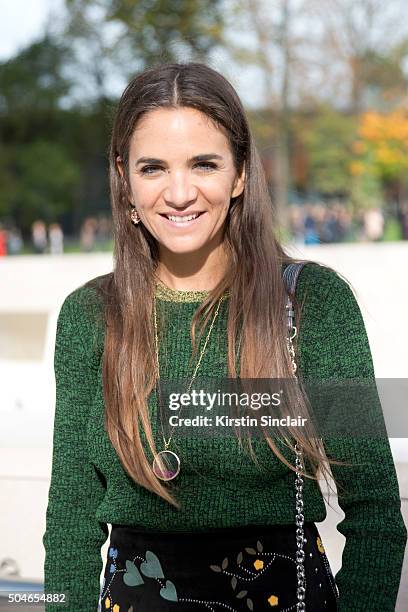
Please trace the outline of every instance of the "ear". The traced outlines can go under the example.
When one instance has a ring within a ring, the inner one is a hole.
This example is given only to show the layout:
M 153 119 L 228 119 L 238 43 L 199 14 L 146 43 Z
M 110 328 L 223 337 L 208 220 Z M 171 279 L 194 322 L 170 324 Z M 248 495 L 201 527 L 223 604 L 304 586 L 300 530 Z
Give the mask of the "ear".
M 242 171 L 240 175 L 235 179 L 233 193 L 232 191 L 231 198 L 234 198 L 238 196 L 243 192 L 245 185 L 245 179 L 246 175 L 245 168 L 245 164 L 243 164 Z
M 125 180 L 125 175 L 124 171 L 122 158 L 118 155 L 116 158 L 116 165 L 121 178 L 124 184 L 125 190 L 127 191 L 128 195 L 128 199 L 131 204 L 134 205 L 133 199 L 129 196 L 129 191 L 126 179 Z
M 122 158 L 118 155 L 116 158 L 116 166 L 119 173 L 122 179 L 124 178 L 124 172 Z

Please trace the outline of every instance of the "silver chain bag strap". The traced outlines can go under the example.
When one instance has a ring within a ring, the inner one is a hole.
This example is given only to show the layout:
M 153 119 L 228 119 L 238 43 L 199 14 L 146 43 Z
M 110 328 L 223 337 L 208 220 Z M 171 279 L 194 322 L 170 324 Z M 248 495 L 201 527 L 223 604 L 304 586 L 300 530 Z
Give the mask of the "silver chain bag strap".
M 297 442 L 295 445 L 295 459 L 296 475 L 295 479 L 296 535 L 296 542 L 297 546 L 296 555 L 297 583 L 297 612 L 304 612 L 305 608 L 306 583 L 304 563 L 305 558 L 304 545 L 305 539 L 304 535 L 303 492 L 303 478 L 301 474 L 303 465 L 303 454 L 301 448 Z M 296 371 L 297 369 L 293 340 L 297 334 L 297 328 L 295 324 L 295 314 L 291 296 L 295 294 L 296 285 L 299 274 L 303 267 L 308 262 L 298 262 L 300 263 L 289 264 L 285 269 L 283 273 L 283 279 L 285 283 L 287 294 L 286 310 L 287 312 L 287 343 L 289 352 L 291 359 L 294 377 L 297 379 Z

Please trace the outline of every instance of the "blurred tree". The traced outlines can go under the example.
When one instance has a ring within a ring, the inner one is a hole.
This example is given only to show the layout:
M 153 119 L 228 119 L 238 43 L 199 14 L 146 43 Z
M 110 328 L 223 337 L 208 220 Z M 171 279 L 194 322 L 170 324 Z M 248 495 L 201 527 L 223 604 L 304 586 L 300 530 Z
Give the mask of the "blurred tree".
M 0 64 L 0 115 L 6 115 L 11 116 L 29 110 L 33 113 L 40 112 L 52 112 L 67 94 L 70 88 L 70 82 L 63 76 L 63 65 L 68 60 L 69 48 L 46 33 L 43 38 L 29 45 L 17 55 L 9 60 Z
M 0 169 L 1 176 L 6 178 L 6 189 L 2 189 L 0 193 L 0 214 L 12 215 L 19 227 L 27 229 L 36 218 L 40 218 L 47 222 L 57 221 L 60 215 L 70 209 L 75 198 L 75 189 L 79 179 L 79 167 L 70 157 L 63 145 L 46 141 L 38 140 L 12 149 L 8 158 L 8 164 L 1 164 Z
M 378 176 L 375 173 L 367 172 L 361 175 L 355 175 L 350 182 L 350 192 L 352 208 L 355 214 L 364 212 L 366 210 L 372 208 L 383 208 L 384 204 L 384 191 Z
M 388 189 L 393 186 L 399 200 L 407 196 L 408 184 L 407 174 L 408 168 L 408 110 L 404 108 L 399 108 L 387 114 L 373 111 L 364 113 L 360 119 L 358 129 L 358 137 L 355 141 L 353 148 L 355 157 L 350 166 L 356 184 L 365 184 L 369 181 L 377 181 L 383 190 Z
M 0 214 L 17 213 L 23 226 L 28 218 L 42 210 L 44 217 L 51 219 L 66 212 L 62 219 L 70 231 L 77 231 L 84 216 L 110 210 L 106 152 L 112 116 L 117 101 L 110 92 L 121 90 L 136 72 L 159 62 L 195 60 L 213 63 L 214 53 L 227 58 L 226 72 L 233 78 L 237 74 L 237 89 L 248 87 L 244 67 L 252 65 L 258 72 L 264 95 L 264 105 L 250 110 L 250 118 L 263 159 L 283 229 L 286 222 L 286 203 L 291 184 L 328 193 L 350 190 L 363 194 L 355 199 L 361 202 L 369 192 L 375 199 L 382 188 L 404 190 L 406 169 L 399 156 L 406 157 L 405 145 L 390 138 L 380 145 L 358 136 L 368 148 L 365 154 L 349 152 L 357 115 L 370 106 L 389 115 L 397 105 L 406 102 L 406 63 L 408 51 L 408 22 L 401 18 L 402 0 L 382 3 L 378 0 L 278 0 L 188 0 L 65 0 L 66 11 L 59 14 L 58 34 L 48 29 L 42 37 L 0 66 Z M 403 131 L 403 120 L 392 115 L 396 128 Z M 61 177 L 59 192 L 57 176 Z
M 407 82 L 403 66 L 405 43 L 407 37 L 407 21 L 401 18 L 406 4 L 401 0 L 385 3 L 381 0 L 328 0 L 323 3 L 318 0 L 308 0 L 310 14 L 319 22 L 320 26 L 317 30 L 317 38 L 320 48 L 323 69 L 327 79 L 332 83 L 332 90 L 340 93 L 341 100 L 348 100 L 347 105 L 348 110 L 354 113 L 358 113 L 370 107 L 378 107 L 405 96 Z
M 363 108 L 376 108 L 380 110 L 389 110 L 398 103 L 406 96 L 407 80 L 403 70 L 403 56 L 399 54 L 401 47 L 399 44 L 395 49 L 390 50 L 389 55 L 382 55 L 372 50 L 368 51 L 361 59 L 359 63 L 361 73 L 360 78 L 360 87 L 364 90 L 360 95 L 361 101 L 359 105 Z
M 69 70 L 74 86 L 71 94 L 73 103 L 81 106 L 90 105 L 103 107 L 110 96 L 108 92 L 113 80 L 125 83 L 126 75 L 126 67 L 130 62 L 129 54 L 125 57 L 123 53 L 127 33 L 124 28 L 118 27 L 108 21 L 107 8 L 109 3 L 99 0 L 65 0 L 66 14 L 63 19 L 63 31 L 64 39 L 69 42 L 72 53 L 72 61 L 68 62 Z
M 274 166 L 275 170 L 275 203 L 278 213 L 278 221 L 283 233 L 287 232 L 288 226 L 288 194 L 290 187 L 289 161 L 290 149 L 290 120 L 291 114 L 289 98 L 290 94 L 292 52 L 291 30 L 292 12 L 293 7 L 290 0 L 283 0 L 281 7 L 281 13 L 279 26 L 276 40 L 280 48 L 282 75 L 280 89 L 280 96 L 279 113 L 277 127 L 277 133 L 275 162 Z
M 327 106 L 321 106 L 311 117 L 306 119 L 300 114 L 296 120 L 297 133 L 304 143 L 307 154 L 308 166 L 308 183 L 310 188 L 324 194 L 349 194 L 351 186 L 351 180 L 350 164 L 353 158 L 353 144 L 355 137 L 357 125 L 357 118 L 351 115 L 341 113 Z
M 181 52 L 190 52 L 193 58 L 198 61 L 203 61 L 207 59 L 215 44 L 221 43 L 223 38 L 223 9 L 221 0 L 137 0 L 114 0 L 108 3 L 109 7 L 108 20 L 117 20 L 124 24 L 128 30 L 131 47 L 141 58 L 146 65 L 155 64 L 160 57 L 168 61 L 178 61 L 179 52 L 176 48 L 179 44 Z
M 14 57 L 0 64 L 0 146 L 7 144 L 15 144 L 21 142 L 29 142 L 37 137 L 38 133 L 42 132 L 42 138 L 49 134 L 51 138 L 55 127 L 55 121 L 56 114 L 70 90 L 70 83 L 63 73 L 63 65 L 69 56 L 70 50 L 47 33 L 43 37 L 24 48 Z
M 273 134 L 273 145 L 263 149 L 267 165 L 271 162 L 273 174 L 273 198 L 279 226 L 284 234 L 288 223 L 288 213 L 287 209 L 290 180 L 289 162 L 291 145 L 291 109 L 293 97 L 293 70 L 298 61 L 298 47 L 302 41 L 294 31 L 294 24 L 302 12 L 301 3 L 296 2 L 296 13 L 293 0 L 278 0 L 272 5 L 264 0 L 233 0 L 230 12 L 230 21 L 240 20 L 248 30 L 248 25 L 255 40 L 252 48 L 245 47 L 245 39 L 228 39 L 229 52 L 234 60 L 249 65 L 255 65 L 259 68 L 264 90 L 265 109 L 270 111 L 270 117 L 274 119 Z
M 223 21 L 222 0 L 65 0 L 68 13 L 65 36 L 70 42 L 76 53 L 76 64 L 82 66 L 80 77 L 82 83 L 84 74 L 88 76 L 88 95 L 93 99 L 104 99 L 113 79 L 125 85 L 136 72 L 163 61 L 173 62 L 186 59 L 200 61 L 207 60 L 212 50 L 223 42 Z M 86 93 L 86 88 L 79 93 Z
M 398 0 L 385 4 L 379 0 L 329 0 L 325 3 L 315 0 L 279 0 L 272 5 L 264 0 L 231 0 L 232 9 L 229 25 L 234 27 L 234 21 L 252 34 L 253 42 L 248 44 L 248 37 L 230 36 L 228 43 L 232 59 L 259 68 L 265 94 L 265 113 L 253 125 L 268 132 L 270 140 L 269 147 L 263 143 L 266 166 L 270 169 L 270 157 L 273 162 L 274 198 L 282 228 L 286 224 L 287 196 L 294 179 L 293 170 L 299 166 L 299 152 L 303 155 L 301 143 L 305 145 L 305 157 L 301 160 L 302 170 L 308 167 L 308 187 L 323 193 L 350 193 L 353 184 L 350 167 L 353 156 L 351 145 L 355 137 L 358 112 L 368 106 L 391 108 L 406 97 L 407 78 L 404 64 L 408 48 L 408 23 L 400 18 L 399 8 L 403 7 L 402 0 Z M 273 123 L 266 131 L 268 119 Z
M 70 213 L 69 229 L 77 229 L 83 216 L 96 209 L 109 209 L 105 151 L 109 130 L 106 109 L 94 109 L 66 108 L 71 95 L 72 83 L 67 72 L 67 62 L 73 61 L 70 49 L 55 40 L 53 35 L 46 33 L 42 38 L 24 48 L 14 57 L 0 65 L 0 215 L 14 215 L 25 235 L 28 234 L 32 215 L 54 220 L 64 213 Z

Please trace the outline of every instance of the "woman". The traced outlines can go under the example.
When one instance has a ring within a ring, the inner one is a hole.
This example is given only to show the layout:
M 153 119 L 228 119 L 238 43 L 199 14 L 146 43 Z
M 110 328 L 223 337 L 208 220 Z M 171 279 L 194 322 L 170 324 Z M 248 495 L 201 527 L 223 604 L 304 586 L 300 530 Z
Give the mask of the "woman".
M 125 89 L 115 116 L 110 149 L 111 196 L 115 238 L 115 272 L 95 278 L 67 295 L 58 317 L 55 356 L 57 390 L 52 471 L 45 534 L 45 589 L 48 594 L 66 592 L 69 610 L 138 610 L 337 610 L 350 612 L 394 610 L 406 538 L 395 471 L 387 437 L 367 440 L 332 436 L 323 441 L 312 427 L 296 428 L 274 440 L 268 433 L 246 440 L 243 434 L 202 436 L 165 427 L 167 414 L 157 410 L 164 388 L 157 381 L 173 382 L 178 392 L 188 391 L 199 377 L 211 380 L 288 379 L 333 379 L 375 378 L 370 350 L 360 310 L 349 286 L 334 270 L 310 261 L 300 271 L 294 298 L 298 328 L 297 345 L 286 334 L 286 291 L 281 275 L 292 261 L 278 242 L 265 179 L 244 111 L 235 90 L 219 73 L 200 63 L 164 64 L 141 73 Z M 317 477 L 326 474 L 330 465 L 345 515 L 338 529 L 346 538 L 342 568 L 334 581 L 315 522 L 324 520 L 326 512 Z M 109 522 L 112 528 L 101 590 L 101 547 L 107 539 Z M 297 396 L 300 414 L 310 416 L 306 395 Z M 381 406 L 376 401 L 372 412 L 381 415 Z M 46 610 L 56 607 L 48 600 Z

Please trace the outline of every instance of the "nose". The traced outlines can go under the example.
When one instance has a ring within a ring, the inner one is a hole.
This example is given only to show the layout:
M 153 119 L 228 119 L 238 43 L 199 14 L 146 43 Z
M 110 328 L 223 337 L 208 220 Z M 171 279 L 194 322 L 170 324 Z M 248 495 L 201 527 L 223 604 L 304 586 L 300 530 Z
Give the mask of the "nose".
M 193 178 L 188 170 L 177 170 L 169 173 L 166 187 L 163 193 L 164 200 L 168 205 L 182 208 L 196 201 L 198 194 L 198 189 L 194 182 Z

